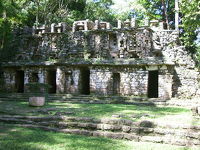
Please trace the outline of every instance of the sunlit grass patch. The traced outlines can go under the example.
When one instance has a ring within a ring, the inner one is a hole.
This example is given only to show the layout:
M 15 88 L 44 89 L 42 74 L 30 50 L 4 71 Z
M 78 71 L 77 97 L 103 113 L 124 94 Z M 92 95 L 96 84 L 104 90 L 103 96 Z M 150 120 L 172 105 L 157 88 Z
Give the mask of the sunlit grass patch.
M 4 124 L 0 123 L 1 128 L 0 129 L 0 133 L 6 133 L 6 135 L 0 136 L 0 150 L 56 150 L 162 150 L 184 150 L 188 149 L 189 150 L 189 148 L 170 145 L 164 144 L 160 144 L 141 142 L 137 142 L 122 140 L 118 140 L 106 138 L 98 137 L 91 137 L 76 135 L 60 133 L 53 132 L 49 132 L 38 129 L 31 129 L 20 127 L 13 125 Z
M 183 120 L 179 119 L 175 120 L 180 122 L 181 123 L 186 123 L 190 121 L 192 116 L 191 110 L 187 108 L 176 107 L 162 106 L 163 107 L 159 106 L 149 105 L 151 106 L 143 105 L 137 105 L 115 104 L 76 104 L 64 102 L 49 102 L 43 107 L 32 107 L 28 105 L 28 102 L 6 101 L 5 102 L 1 102 L 0 109 L 0 114 L 2 115 L 6 114 L 15 115 L 27 115 L 43 116 L 54 115 L 58 112 L 68 112 L 68 116 L 80 117 L 84 117 L 105 118 L 110 118 L 118 116 L 119 118 L 124 119 L 128 119 L 133 121 L 146 120 L 160 120 L 166 119 L 169 121 L 174 119 L 172 118 L 176 118 L 179 116 L 183 115 L 185 116 Z

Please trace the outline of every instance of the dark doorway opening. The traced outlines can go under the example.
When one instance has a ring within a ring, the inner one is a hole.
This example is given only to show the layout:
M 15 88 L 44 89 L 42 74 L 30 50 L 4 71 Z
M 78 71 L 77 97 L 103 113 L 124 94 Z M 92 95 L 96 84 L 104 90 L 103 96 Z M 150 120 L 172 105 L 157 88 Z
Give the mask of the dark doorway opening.
M 17 71 L 16 74 L 15 78 L 15 82 L 16 92 L 19 93 L 23 93 L 24 91 L 24 71 Z
M 34 82 L 38 83 L 39 81 L 39 77 L 37 72 L 33 72 L 31 75 L 31 80 L 30 78 L 31 81 L 29 82 Z
M 90 70 L 88 68 L 84 68 L 80 70 L 81 72 L 80 73 L 81 77 L 80 81 L 81 79 L 81 84 L 80 87 L 81 85 L 80 93 L 82 94 L 89 95 L 90 93 Z
M 149 71 L 148 82 L 148 97 L 151 98 L 158 98 L 158 71 Z
M 114 95 L 119 94 L 120 94 L 120 73 L 113 73 L 113 93 Z
M 54 70 L 49 70 L 47 73 L 47 83 L 51 86 L 48 91 L 50 93 L 56 93 L 56 71 Z

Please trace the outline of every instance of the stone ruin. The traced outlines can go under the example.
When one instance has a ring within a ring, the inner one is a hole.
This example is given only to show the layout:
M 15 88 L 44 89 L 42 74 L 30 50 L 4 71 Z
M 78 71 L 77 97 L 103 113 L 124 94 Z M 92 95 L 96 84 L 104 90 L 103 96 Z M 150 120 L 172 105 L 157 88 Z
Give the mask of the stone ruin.
M 87 20 L 83 20 L 74 22 L 72 27 L 65 23 L 51 24 L 51 26 L 43 26 L 31 28 L 26 28 L 16 32 L 16 36 L 20 39 L 20 45 L 15 49 L 19 52 L 12 61 L 2 64 L 3 70 L 3 74 L 6 91 L 11 92 L 17 92 L 22 93 L 27 91 L 26 84 L 32 82 L 46 83 L 50 85 L 49 93 L 84 94 L 111 95 L 126 96 L 138 96 L 152 98 L 170 99 L 172 97 L 191 97 L 200 95 L 199 84 L 199 72 L 195 68 L 195 63 L 192 58 L 180 43 L 178 30 L 165 30 L 163 22 L 145 20 L 143 26 L 139 26 L 136 19 L 132 18 L 131 20 L 121 21 L 119 19 L 117 27 L 112 27 L 110 23 L 97 20 L 94 22 Z

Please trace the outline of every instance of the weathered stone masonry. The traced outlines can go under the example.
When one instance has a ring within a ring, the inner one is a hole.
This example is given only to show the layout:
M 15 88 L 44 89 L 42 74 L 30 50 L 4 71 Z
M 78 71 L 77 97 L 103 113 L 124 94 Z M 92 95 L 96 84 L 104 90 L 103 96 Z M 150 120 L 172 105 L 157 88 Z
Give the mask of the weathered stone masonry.
M 64 23 L 54 24 L 31 29 L 32 33 L 20 31 L 21 43 L 17 49 L 19 53 L 12 61 L 3 64 L 4 77 L 6 90 L 10 92 L 26 92 L 26 84 L 31 82 L 48 83 L 53 87 L 48 91 L 51 93 L 86 94 L 111 95 L 119 95 L 124 96 L 129 95 L 150 97 L 156 97 L 168 99 L 174 96 L 189 97 L 200 95 L 199 84 L 199 73 L 195 68 L 194 62 L 183 46 L 181 47 L 177 31 L 171 30 L 164 30 L 162 22 L 158 27 L 158 22 L 152 21 L 150 25 L 146 20 L 144 26 L 138 27 L 135 19 L 123 22 L 118 21 L 118 27 L 114 28 L 107 22 L 95 21 L 95 23 L 88 20 L 80 21 L 76 21 L 73 25 L 72 29 Z

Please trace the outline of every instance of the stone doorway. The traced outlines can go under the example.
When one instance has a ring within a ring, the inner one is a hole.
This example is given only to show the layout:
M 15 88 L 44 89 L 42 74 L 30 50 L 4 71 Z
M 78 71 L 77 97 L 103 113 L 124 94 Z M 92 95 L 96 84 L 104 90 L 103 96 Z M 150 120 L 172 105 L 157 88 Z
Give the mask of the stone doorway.
M 115 95 L 120 94 L 120 73 L 113 73 L 113 94 Z
M 80 88 L 81 86 L 80 92 L 81 94 L 88 95 L 90 94 L 90 70 L 87 68 L 83 68 L 79 71 L 82 71 L 80 72 L 81 78 L 80 77 L 81 83 Z
M 56 93 L 56 70 L 51 70 L 47 71 L 47 83 L 51 86 L 48 91 L 50 93 Z
M 149 71 L 148 76 L 148 97 L 151 98 L 158 98 L 158 70 L 154 71 Z
M 16 71 L 15 82 L 15 86 L 17 94 L 18 93 L 23 93 L 24 91 L 24 71 L 20 70 L 18 71 Z

